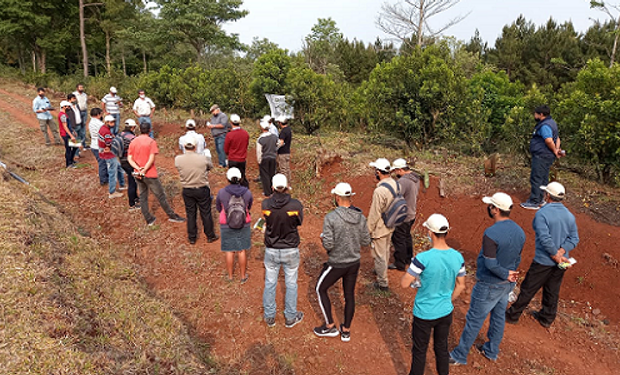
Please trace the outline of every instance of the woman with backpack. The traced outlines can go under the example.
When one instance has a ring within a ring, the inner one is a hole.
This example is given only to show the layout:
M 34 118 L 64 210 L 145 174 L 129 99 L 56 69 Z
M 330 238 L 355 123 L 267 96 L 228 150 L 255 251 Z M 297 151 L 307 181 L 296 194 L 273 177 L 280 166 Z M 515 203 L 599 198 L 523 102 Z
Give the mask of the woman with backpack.
M 219 190 L 216 200 L 216 209 L 220 213 L 219 217 L 221 240 L 221 251 L 225 253 L 226 257 L 226 266 L 228 274 L 228 281 L 233 281 L 234 252 L 238 253 L 238 259 L 240 267 L 241 277 L 241 284 L 245 283 L 248 279 L 246 268 L 247 261 L 246 256 L 246 250 L 251 247 L 251 225 L 250 211 L 253 201 L 252 194 L 248 188 L 240 185 L 242 177 L 240 170 L 233 167 L 228 170 L 226 175 L 230 184 L 223 189 Z

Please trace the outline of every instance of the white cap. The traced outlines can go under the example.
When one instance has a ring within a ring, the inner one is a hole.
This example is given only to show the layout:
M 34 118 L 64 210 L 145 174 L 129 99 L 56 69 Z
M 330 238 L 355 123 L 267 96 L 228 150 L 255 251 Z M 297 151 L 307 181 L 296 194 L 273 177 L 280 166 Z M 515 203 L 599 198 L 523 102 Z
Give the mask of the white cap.
M 127 119 L 125 122 L 126 127 L 127 126 L 136 127 L 137 125 L 138 124 L 134 121 L 136 120 L 131 119 Z
M 235 167 L 233 167 L 228 170 L 226 174 L 228 180 L 230 181 L 234 178 L 236 178 L 240 180 L 242 176 L 241 177 L 241 173 L 239 169 Z
M 282 115 L 276 118 L 276 121 L 280 123 L 287 123 L 288 119 L 286 116 Z
M 501 192 L 497 192 L 491 197 L 483 197 L 482 200 L 484 203 L 492 205 L 498 208 L 503 211 L 510 211 L 513 206 L 513 201 L 509 195 Z
M 432 232 L 437 234 L 437 233 L 441 234 L 442 233 L 447 233 L 449 229 L 449 224 L 447 219 L 443 215 L 439 214 L 432 214 L 423 224 L 424 227 L 428 229 Z
M 408 166 L 406 160 L 402 158 L 401 158 L 394 160 L 394 162 L 392 164 L 391 169 L 400 169 L 407 168 Z
M 240 116 L 239 116 L 236 114 L 232 114 L 230 117 L 230 122 L 237 125 L 238 123 L 239 125 L 241 121 Z
M 104 122 L 107 122 L 116 121 L 115 117 L 111 115 L 106 115 L 104 119 Z
M 384 172 L 389 172 L 390 170 L 390 163 L 387 159 L 383 158 L 379 158 L 374 162 L 369 163 L 369 166 L 373 167 L 380 170 Z
M 62 101 L 61 101 L 59 106 L 61 107 L 59 108 L 62 108 L 66 106 L 71 106 L 70 102 L 69 102 L 65 100 L 64 100 Z
M 117 92 L 117 91 L 116 87 L 112 86 L 111 88 L 110 86 L 110 92 L 116 94 Z
M 356 194 L 352 192 L 352 190 L 351 186 L 347 183 L 338 183 L 335 188 L 331 190 L 331 194 L 334 194 L 343 197 L 349 197 L 354 195 Z
M 268 122 L 272 119 L 271 115 L 265 115 L 261 120 L 261 122 Z
M 196 122 L 192 119 L 188 119 L 185 124 L 185 127 L 188 128 L 195 128 L 196 126 Z
M 274 175 L 272 179 L 272 187 L 276 189 L 289 187 L 288 186 L 288 184 L 287 179 L 285 175 L 280 173 L 275 175 Z
M 197 144 L 197 141 L 195 137 L 190 135 L 184 137 L 184 146 L 189 145 L 193 146 L 194 148 Z
M 261 120 L 260 123 L 260 127 L 263 129 L 269 129 L 271 125 L 269 122 Z
M 563 185 L 557 182 L 552 182 L 545 186 L 540 186 L 540 189 L 550 194 L 553 198 L 563 199 L 565 195 L 565 189 Z

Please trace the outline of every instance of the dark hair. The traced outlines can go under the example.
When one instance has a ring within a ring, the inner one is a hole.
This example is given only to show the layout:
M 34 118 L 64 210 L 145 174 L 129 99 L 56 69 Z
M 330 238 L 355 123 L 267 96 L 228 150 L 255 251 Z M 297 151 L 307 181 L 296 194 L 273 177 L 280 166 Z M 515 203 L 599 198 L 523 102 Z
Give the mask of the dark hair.
M 543 105 L 536 107 L 534 111 L 535 113 L 540 114 L 546 117 L 550 115 L 550 108 L 547 106 L 549 105 Z
M 43 87 L 39 87 L 38 89 L 37 87 L 37 92 L 41 92 L 41 91 L 45 92 L 45 89 Z
M 147 134 L 149 133 L 151 129 L 151 125 L 149 123 L 145 122 L 144 122 L 139 125 L 140 127 L 140 133 L 143 134 Z
M 548 193 L 547 194 L 549 195 L 549 199 L 554 202 L 559 202 L 563 200 L 565 198 L 563 197 L 557 197 L 552 195 Z
M 498 208 L 499 212 L 499 216 L 502 217 L 506 218 L 510 217 L 510 215 L 511 211 L 506 211 L 499 209 Z
M 138 93 L 145 92 L 145 90 L 144 89 L 140 89 L 139 88 Z
M 76 88 L 80 86 L 84 86 L 84 84 L 82 83 L 78 83 L 76 86 Z
M 228 181 L 232 184 L 238 184 L 236 185 L 240 184 L 240 178 L 236 177 L 234 177 Z
M 187 150 L 195 150 L 196 148 L 196 146 L 189 144 L 185 144 L 184 147 Z
M 376 172 L 377 170 L 380 174 L 385 175 L 389 175 L 391 174 L 390 171 L 383 171 L 381 170 L 376 168 Z
M 90 116 L 92 117 L 96 117 L 100 115 L 104 111 L 100 108 L 92 108 L 90 112 Z
M 443 233 L 435 233 L 433 232 L 436 237 L 439 238 L 446 238 L 447 236 L 447 232 Z
M 70 99 L 76 98 L 75 94 L 72 93 L 67 95 L 67 100 L 72 100 Z

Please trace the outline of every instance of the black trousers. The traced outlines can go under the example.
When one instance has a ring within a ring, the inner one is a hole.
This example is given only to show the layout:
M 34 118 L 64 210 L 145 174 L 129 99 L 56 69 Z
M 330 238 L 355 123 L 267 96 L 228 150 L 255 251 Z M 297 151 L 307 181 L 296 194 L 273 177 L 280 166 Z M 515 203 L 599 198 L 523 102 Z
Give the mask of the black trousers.
M 121 167 L 127 175 L 128 191 L 128 202 L 130 207 L 134 207 L 136 203 L 139 203 L 139 198 L 137 192 L 137 184 L 135 179 L 133 175 L 134 168 L 126 161 L 121 161 Z
M 235 167 L 239 169 L 241 173 L 242 179 L 241 177 L 240 185 L 244 186 L 249 188 L 249 182 L 246 177 L 246 162 L 240 162 L 229 160 L 228 161 L 228 167 L 229 169 Z
M 360 266 L 360 262 L 345 268 L 334 268 L 325 264 L 317 282 L 316 289 L 318 300 L 326 322 L 331 325 L 334 321 L 333 320 L 331 308 L 331 302 L 328 293 L 328 289 L 342 278 L 342 285 L 345 299 L 344 324 L 344 328 L 350 328 L 355 310 L 355 286 Z
M 276 159 L 267 159 L 263 158 L 259 166 L 260 178 L 263 190 L 264 196 L 270 196 L 272 193 L 272 179 L 275 174 L 276 168 Z
M 413 256 L 413 248 L 411 230 L 412 226 L 416 219 L 404 222 L 397 226 L 394 231 L 391 238 L 394 249 L 394 264 L 399 269 L 405 269 L 411 263 Z
M 197 209 L 199 209 L 205 235 L 206 235 L 209 240 L 215 238 L 214 225 L 211 212 L 211 197 L 210 188 L 206 186 L 198 188 L 183 188 L 182 193 L 184 201 L 187 219 L 187 225 L 188 239 L 191 241 L 196 241 L 197 237 Z
M 69 146 L 69 142 L 70 138 L 69 135 L 65 135 L 67 136 L 62 136 L 63 142 L 64 140 L 65 152 L 65 161 L 66 167 L 68 167 L 73 164 L 75 163 L 74 160 L 75 154 L 77 150 L 77 148 Z
M 430 340 L 431 330 L 433 331 L 434 351 L 436 359 L 436 368 L 438 375 L 449 375 L 449 363 L 448 340 L 449 332 L 453 317 L 453 312 L 448 315 L 434 320 L 426 320 L 418 318 L 414 316 L 412 327 L 412 337 L 413 341 L 412 354 L 412 366 L 409 375 L 423 375 L 425 370 L 426 354 Z
M 521 285 L 519 295 L 517 299 L 506 312 L 507 319 L 517 321 L 534 296 L 543 287 L 542 308 L 539 313 L 539 320 L 544 323 L 550 324 L 555 320 L 561 285 L 565 271 L 556 266 L 546 266 L 533 261 Z

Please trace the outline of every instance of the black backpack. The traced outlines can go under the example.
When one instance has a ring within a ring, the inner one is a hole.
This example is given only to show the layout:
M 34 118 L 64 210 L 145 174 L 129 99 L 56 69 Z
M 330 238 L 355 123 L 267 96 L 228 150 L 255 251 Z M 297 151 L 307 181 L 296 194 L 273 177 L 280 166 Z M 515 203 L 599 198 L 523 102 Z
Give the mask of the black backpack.
M 228 204 L 228 208 L 226 211 L 226 220 L 229 228 L 235 229 L 239 229 L 243 228 L 246 222 L 247 213 L 245 207 L 245 202 L 242 196 L 231 195 Z
M 393 197 L 392 202 L 388 206 L 385 212 L 382 213 L 382 218 L 386 227 L 389 228 L 393 228 L 404 222 L 406 218 L 408 209 L 406 201 L 402 195 L 400 191 L 400 186 L 397 181 L 397 189 L 396 193 L 393 188 L 387 183 L 383 183 L 379 186 L 385 186 L 391 193 Z

